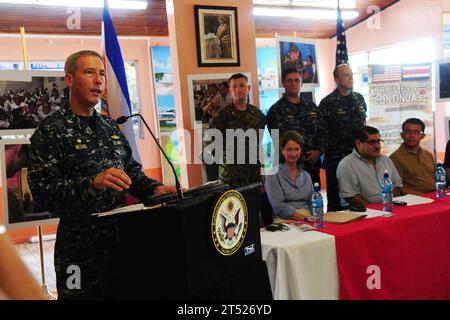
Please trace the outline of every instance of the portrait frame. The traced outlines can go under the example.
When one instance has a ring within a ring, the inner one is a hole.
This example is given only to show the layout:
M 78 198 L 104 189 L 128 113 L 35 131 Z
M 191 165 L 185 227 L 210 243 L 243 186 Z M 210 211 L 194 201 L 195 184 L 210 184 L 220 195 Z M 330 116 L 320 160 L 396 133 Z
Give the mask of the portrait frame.
M 29 150 L 30 143 L 29 139 L 20 138 L 22 139 L 0 139 L 0 146 L 1 171 L 2 183 L 2 192 L 5 224 L 8 229 L 13 229 L 40 225 L 53 224 L 58 223 L 59 218 L 54 217 L 48 212 L 35 212 L 33 197 L 29 188 L 27 180 L 27 172 L 29 157 Z M 16 154 L 7 159 L 7 153 L 10 151 Z M 11 176 L 13 171 L 15 175 Z M 7 160 L 13 158 L 14 160 Z
M 308 88 L 304 89 L 302 88 L 300 92 L 300 96 L 303 98 L 307 99 L 317 104 L 316 101 L 316 96 L 315 89 L 313 88 Z
M 16 91 L 16 95 L 24 90 L 30 93 L 39 88 L 48 89 L 49 95 L 47 102 L 50 102 L 52 85 L 55 84 L 60 98 L 61 99 L 63 91 L 66 87 L 64 80 L 64 71 L 40 70 L 0 70 L 0 113 L 0 120 L 10 122 L 8 127 L 0 126 L 0 137 L 5 136 L 16 136 L 32 134 L 42 119 L 38 115 L 39 102 L 32 108 L 29 103 L 26 103 L 26 107 L 22 107 L 22 104 L 13 100 L 17 108 L 6 107 L 6 102 L 1 98 L 6 94 L 8 90 L 12 90 Z M 25 99 L 23 96 L 19 100 L 25 103 Z M 13 116 L 15 112 L 19 116 Z M 59 106 L 63 103 L 60 101 Z M 27 109 L 22 111 L 22 108 Z
M 318 72 L 317 50 L 315 42 L 316 41 L 293 37 L 282 37 L 278 36 L 276 39 L 279 87 L 282 88 L 282 74 L 285 69 L 295 67 L 302 71 L 302 87 L 316 87 L 320 86 Z M 295 58 L 291 57 L 291 51 L 293 55 L 298 54 Z
M 240 66 L 239 44 L 237 7 L 214 6 L 194 5 L 195 23 L 197 51 L 198 67 L 236 66 Z
M 440 61 L 436 64 L 436 73 L 435 71 L 436 79 L 436 102 L 450 102 L 450 59 L 446 60 Z M 443 88 L 448 88 L 444 90 Z
M 192 128 L 203 128 L 203 123 L 201 117 L 199 120 L 198 113 L 196 116 L 196 110 L 198 102 L 196 98 L 196 94 L 205 94 L 207 89 L 207 85 L 212 83 L 219 84 L 225 81 L 227 82 L 230 77 L 236 73 L 220 73 L 216 74 L 202 74 L 188 75 L 188 88 L 189 100 L 190 112 Z M 251 77 L 251 72 L 240 72 L 248 77 L 248 84 L 250 87 L 249 95 L 248 96 L 250 105 L 253 103 L 253 99 Z
M 445 141 L 449 141 L 450 139 L 450 117 L 444 117 L 444 121 L 445 133 L 445 135 L 446 133 L 445 138 L 446 136 Z

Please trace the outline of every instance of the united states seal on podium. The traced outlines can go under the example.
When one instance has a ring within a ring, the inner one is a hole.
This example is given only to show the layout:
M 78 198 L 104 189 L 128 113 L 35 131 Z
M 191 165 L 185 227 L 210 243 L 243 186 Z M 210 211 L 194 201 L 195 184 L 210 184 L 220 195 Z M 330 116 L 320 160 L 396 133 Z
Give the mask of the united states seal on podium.
M 221 196 L 215 203 L 212 217 L 211 228 L 212 237 L 214 245 L 220 254 L 227 256 L 234 254 L 241 246 L 245 238 L 248 225 L 248 213 L 245 200 L 239 192 L 235 190 L 230 190 L 221 195 Z

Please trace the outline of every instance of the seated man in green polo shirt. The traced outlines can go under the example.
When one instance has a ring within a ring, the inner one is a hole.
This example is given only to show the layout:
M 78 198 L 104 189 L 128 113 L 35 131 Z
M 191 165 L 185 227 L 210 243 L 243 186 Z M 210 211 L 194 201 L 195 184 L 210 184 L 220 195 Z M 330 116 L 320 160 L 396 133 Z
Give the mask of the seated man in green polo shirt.
M 435 180 L 434 176 L 435 162 L 431 153 L 420 146 L 420 143 L 425 136 L 425 125 L 422 120 L 415 118 L 409 118 L 402 125 L 402 131 L 401 136 L 404 142 L 390 157 L 403 181 L 403 186 L 405 191 L 410 194 L 421 194 L 431 192 L 435 190 Z

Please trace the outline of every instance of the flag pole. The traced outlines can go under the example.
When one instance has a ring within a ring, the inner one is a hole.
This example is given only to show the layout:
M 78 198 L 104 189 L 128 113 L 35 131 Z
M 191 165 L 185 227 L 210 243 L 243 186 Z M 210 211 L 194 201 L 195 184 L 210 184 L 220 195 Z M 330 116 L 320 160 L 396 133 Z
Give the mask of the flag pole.
M 28 70 L 28 64 L 26 52 L 25 32 L 25 28 L 22 26 L 20 26 L 21 39 L 22 49 L 23 62 L 24 66 L 24 70 Z
M 48 291 L 46 283 L 45 271 L 44 260 L 43 246 L 42 229 L 41 225 L 37 225 L 40 259 L 41 282 L 41 287 L 44 292 L 51 300 L 55 300 L 57 298 Z M 26 72 L 28 69 L 28 64 L 26 47 L 25 34 L 25 28 L 22 26 L 20 26 L 21 41 L 22 47 L 23 64 L 23 68 Z

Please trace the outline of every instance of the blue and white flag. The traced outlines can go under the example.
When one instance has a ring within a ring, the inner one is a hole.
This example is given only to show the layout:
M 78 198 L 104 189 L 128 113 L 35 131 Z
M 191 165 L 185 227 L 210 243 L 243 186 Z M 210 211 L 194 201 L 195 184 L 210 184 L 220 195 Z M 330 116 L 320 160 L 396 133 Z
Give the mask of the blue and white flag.
M 107 104 L 106 108 L 102 108 L 102 113 L 107 115 L 115 120 L 121 116 L 126 116 L 131 115 L 131 105 L 123 60 L 119 44 L 113 23 L 109 11 L 108 1 L 106 0 L 104 2 L 102 21 L 102 54 L 105 66 L 106 76 L 106 90 Z M 131 147 L 134 159 L 141 163 L 140 157 L 137 149 L 133 127 L 133 119 L 130 119 L 119 127 L 127 139 Z

